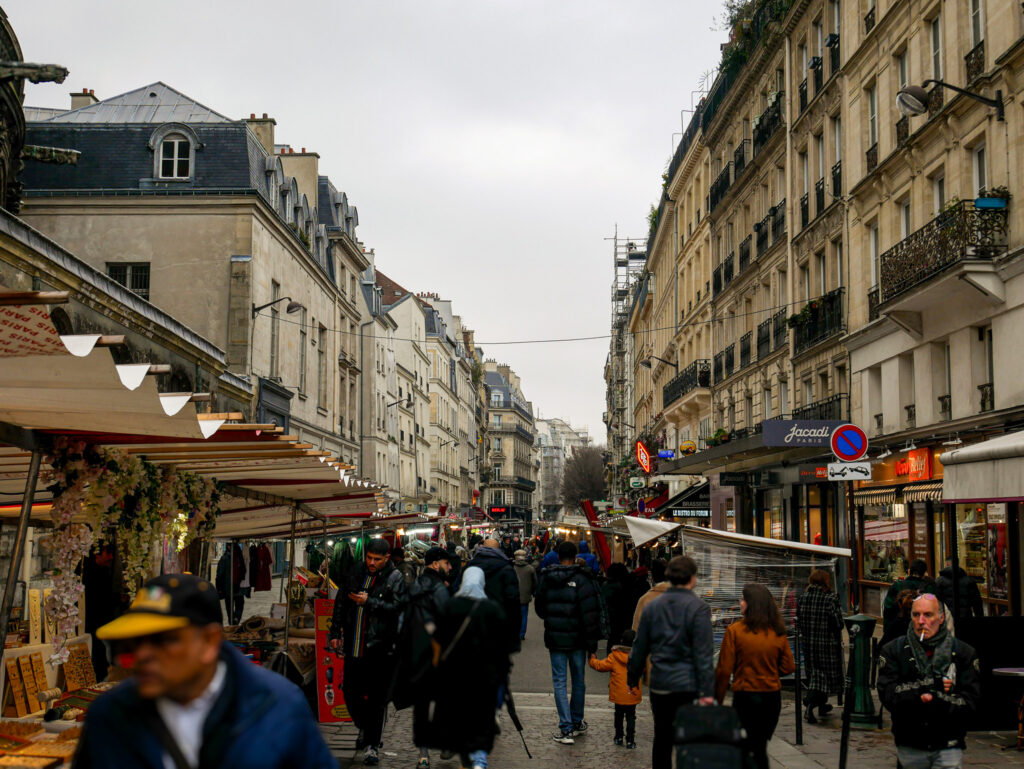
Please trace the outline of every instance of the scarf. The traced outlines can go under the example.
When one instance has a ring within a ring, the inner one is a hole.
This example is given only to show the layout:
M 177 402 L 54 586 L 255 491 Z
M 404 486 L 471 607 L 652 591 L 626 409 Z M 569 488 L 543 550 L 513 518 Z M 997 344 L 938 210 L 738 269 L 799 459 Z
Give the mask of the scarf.
M 931 674 L 936 677 L 949 677 L 949 669 L 952 665 L 953 637 L 948 631 L 945 625 L 941 625 L 935 635 L 921 642 L 912 625 L 907 630 L 907 638 L 920 674 L 924 676 Z M 932 657 L 928 657 L 928 650 L 932 650 Z

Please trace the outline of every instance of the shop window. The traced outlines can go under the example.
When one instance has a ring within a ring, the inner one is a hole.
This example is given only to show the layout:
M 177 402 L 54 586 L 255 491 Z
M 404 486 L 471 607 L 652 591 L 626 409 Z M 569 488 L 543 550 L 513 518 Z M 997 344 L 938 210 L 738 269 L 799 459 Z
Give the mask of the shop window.
M 769 489 L 764 492 L 764 509 L 762 513 L 762 536 L 774 539 L 783 539 L 783 514 L 782 493 L 781 489 Z
M 906 577 L 908 565 L 909 525 L 905 505 L 901 503 L 894 503 L 890 505 L 869 505 L 864 508 L 864 552 L 863 573 L 865 579 L 874 581 L 893 582 Z
M 1005 602 L 1008 598 L 1007 579 L 1007 548 L 1006 503 L 990 504 L 956 504 L 957 541 L 961 564 L 965 573 L 976 582 L 983 599 Z

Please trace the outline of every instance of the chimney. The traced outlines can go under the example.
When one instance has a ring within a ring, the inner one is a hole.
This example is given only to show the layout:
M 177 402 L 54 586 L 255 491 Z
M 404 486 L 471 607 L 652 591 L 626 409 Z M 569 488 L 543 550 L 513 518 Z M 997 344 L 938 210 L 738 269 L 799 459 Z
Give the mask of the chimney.
M 276 120 L 268 117 L 267 113 L 263 113 L 261 118 L 256 118 L 255 113 L 251 113 L 250 118 L 246 120 L 247 123 L 268 154 L 274 155 L 274 136 Z
M 83 88 L 81 92 L 71 92 L 71 111 L 100 102 L 92 89 Z
M 282 167 L 285 175 L 294 177 L 297 185 L 300 196 L 305 195 L 311 207 L 316 207 L 318 198 L 319 160 L 319 154 L 302 147 L 300 152 L 295 152 L 293 147 L 289 147 L 287 155 L 282 156 Z

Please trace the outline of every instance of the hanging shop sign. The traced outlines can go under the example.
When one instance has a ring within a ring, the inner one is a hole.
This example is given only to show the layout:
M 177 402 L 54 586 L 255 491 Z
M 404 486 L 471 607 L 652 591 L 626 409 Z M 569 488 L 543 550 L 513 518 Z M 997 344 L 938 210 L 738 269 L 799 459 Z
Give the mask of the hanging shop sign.
M 927 448 L 911 450 L 905 459 L 897 459 L 894 464 L 894 472 L 897 477 L 905 477 L 912 482 L 932 479 L 931 451 Z
M 342 688 L 344 669 L 344 660 L 340 649 L 336 650 L 332 649 L 329 638 L 329 633 L 333 612 L 333 601 L 326 599 L 315 599 L 314 604 L 318 716 L 321 723 L 348 722 L 352 720 L 345 702 Z
M 638 440 L 637 439 L 635 448 L 637 461 L 644 472 L 649 474 L 652 468 L 651 463 L 651 456 L 649 451 L 642 441 Z
M 645 478 L 637 477 L 630 477 L 630 488 L 636 489 L 643 488 L 646 484 Z
M 864 457 L 868 449 L 868 439 L 864 431 L 856 425 L 850 424 L 844 424 L 834 430 L 830 439 L 830 446 L 835 457 L 843 462 L 855 462 Z
M 664 459 L 675 459 L 675 450 L 658 450 L 658 457 Z
M 697 451 L 697 446 L 695 442 L 691 440 L 687 440 L 682 442 L 679 446 L 679 450 L 682 455 L 688 455 L 693 453 Z
M 793 420 L 769 419 L 763 423 L 763 446 L 775 447 L 829 446 L 833 432 L 846 423 L 835 420 Z
M 748 477 L 747 473 L 739 472 L 724 472 L 719 474 L 719 486 L 742 486 L 748 484 Z

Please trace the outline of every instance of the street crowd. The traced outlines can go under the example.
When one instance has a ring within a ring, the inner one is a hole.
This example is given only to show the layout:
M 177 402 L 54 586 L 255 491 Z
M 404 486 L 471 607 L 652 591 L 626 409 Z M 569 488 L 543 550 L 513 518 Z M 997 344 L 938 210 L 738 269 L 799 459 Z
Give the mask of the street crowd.
M 644 689 L 650 705 L 653 769 L 669 769 L 675 750 L 681 767 L 717 759 L 721 765 L 768 767 L 767 747 L 780 717 L 782 679 L 796 669 L 786 624 L 771 591 L 759 582 L 742 587 L 741 618 L 726 629 L 716 658 L 710 607 L 697 595 L 698 567 L 692 557 L 678 556 L 629 571 L 623 563 L 610 564 L 605 575 L 585 542 L 506 539 L 471 540 L 469 551 L 431 546 L 417 569 L 383 538 L 368 540 L 363 557 L 339 584 L 330 631 L 330 646 L 344 654 L 343 697 L 357 729 L 363 765 L 379 764 L 388 706 L 413 709 L 413 739 L 419 750 L 418 769 L 429 768 L 433 749 L 443 761 L 457 756 L 464 769 L 486 769 L 498 730 L 496 713 L 504 707 L 518 728 L 508 672 L 531 626 L 530 605 L 543 625 L 557 715 L 551 739 L 568 746 L 589 735 L 585 712 L 585 667 L 608 673 L 614 725 L 610 748 L 634 749 Z M 300 691 L 283 677 L 248 663 L 224 637 L 217 588 L 192 575 L 164 575 L 147 583 L 128 612 L 97 632 L 134 676 L 98 700 L 89 710 L 74 767 L 148 767 L 152 769 L 205 769 L 209 767 L 336 767 Z M 961 767 L 966 718 L 981 698 L 975 650 L 954 637 L 947 591 L 964 591 L 958 605 L 971 612 L 970 586 L 928 580 L 921 563 L 913 563 L 908 579 L 893 586 L 885 606 L 885 641 L 879 657 L 878 692 L 890 715 L 900 761 L 905 769 Z M 809 724 L 828 717 L 843 684 L 842 611 L 828 571 L 814 571 L 797 601 L 796 618 L 809 677 L 804 718 Z

